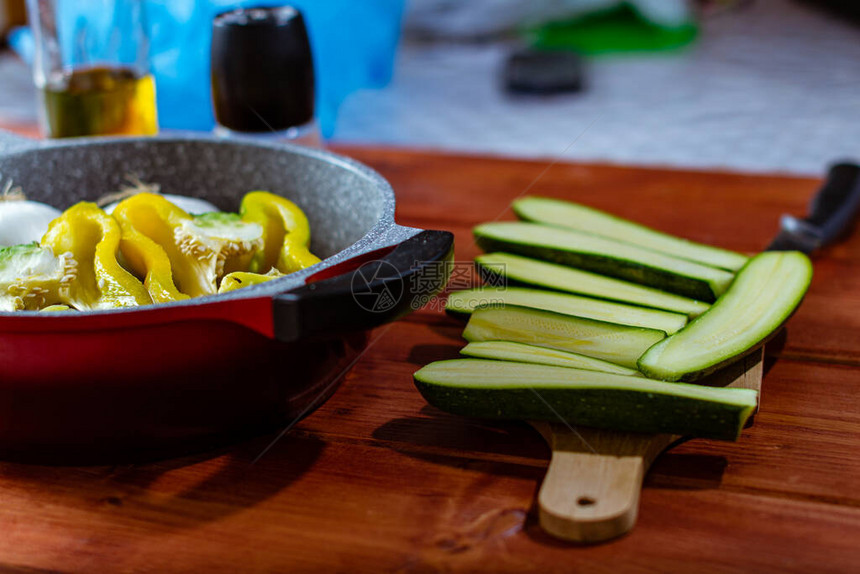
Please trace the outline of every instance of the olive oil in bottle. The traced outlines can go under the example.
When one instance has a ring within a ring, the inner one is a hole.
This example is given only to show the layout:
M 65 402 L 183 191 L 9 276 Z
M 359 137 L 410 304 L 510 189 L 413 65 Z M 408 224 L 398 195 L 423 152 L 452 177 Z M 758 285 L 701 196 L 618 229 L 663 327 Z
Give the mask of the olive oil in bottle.
M 48 81 L 40 91 L 43 102 L 44 123 L 47 135 L 54 138 L 99 135 L 154 135 L 158 132 L 154 78 L 150 75 L 139 75 L 129 68 L 113 67 L 93 67 L 80 69 L 65 73 L 55 81 Z

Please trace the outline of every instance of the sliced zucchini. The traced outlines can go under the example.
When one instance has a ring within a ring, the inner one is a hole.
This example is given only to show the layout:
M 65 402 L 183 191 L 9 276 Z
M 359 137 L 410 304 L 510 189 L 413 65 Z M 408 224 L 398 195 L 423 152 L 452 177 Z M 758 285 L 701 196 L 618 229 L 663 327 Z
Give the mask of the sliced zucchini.
M 645 226 L 590 207 L 562 200 L 539 197 L 527 197 L 514 201 L 512 206 L 515 213 L 524 220 L 567 228 L 605 237 L 688 260 L 736 272 L 746 263 L 748 257 L 739 253 L 691 241 L 660 232 Z
M 492 304 L 507 304 L 546 310 L 581 317 L 627 325 L 638 326 L 659 330 L 672 334 L 687 324 L 687 315 L 662 310 L 650 309 L 590 298 L 536 289 L 516 287 L 495 287 L 485 286 L 449 294 L 445 310 L 451 314 L 468 316 L 478 306 Z
M 498 419 L 565 421 L 569 424 L 647 433 L 665 433 L 735 441 L 756 405 L 757 392 L 751 389 L 725 388 L 655 381 L 646 378 L 542 365 L 472 359 L 459 359 L 432 363 L 416 372 L 414 378 L 417 388 L 429 403 L 445 411 L 461 415 Z
M 731 287 L 709 310 L 686 327 L 648 350 L 638 362 L 639 369 L 649 377 L 670 381 L 692 381 L 700 378 L 760 347 L 769 337 L 776 333 L 800 303 L 811 281 L 812 267 L 808 257 L 799 252 L 766 252 L 756 256 L 740 271 Z
M 642 376 L 638 371 L 587 356 L 569 352 L 509 341 L 486 341 L 469 343 L 460 352 L 463 356 L 479 358 L 568 367 L 633 376 Z
M 696 299 L 712 302 L 727 289 L 734 276 L 732 272 L 703 265 L 647 249 L 586 233 L 539 224 L 519 222 L 497 222 L 479 225 L 473 230 L 478 245 L 486 251 L 505 251 L 583 269 L 649 286 Z
M 514 282 L 574 293 L 647 307 L 661 309 L 685 314 L 694 318 L 710 308 L 707 303 L 628 282 L 563 266 L 505 253 L 488 253 L 477 257 L 476 262 L 479 270 L 485 277 L 492 278 L 504 277 Z
M 462 336 L 468 341 L 512 341 L 573 352 L 603 360 L 634 369 L 640 356 L 650 347 L 666 336 L 662 331 L 598 321 L 536 309 L 508 305 L 475 308 Z

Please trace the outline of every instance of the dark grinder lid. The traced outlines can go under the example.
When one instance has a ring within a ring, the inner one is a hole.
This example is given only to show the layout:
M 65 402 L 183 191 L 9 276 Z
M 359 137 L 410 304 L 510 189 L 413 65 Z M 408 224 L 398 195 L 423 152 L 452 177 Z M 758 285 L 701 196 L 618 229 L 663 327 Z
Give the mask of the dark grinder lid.
M 308 35 L 301 12 L 290 6 L 238 9 L 220 14 L 214 19 L 211 52 L 211 77 L 214 109 L 217 122 L 230 130 L 248 132 L 280 131 L 305 124 L 314 117 L 314 79 L 313 62 Z

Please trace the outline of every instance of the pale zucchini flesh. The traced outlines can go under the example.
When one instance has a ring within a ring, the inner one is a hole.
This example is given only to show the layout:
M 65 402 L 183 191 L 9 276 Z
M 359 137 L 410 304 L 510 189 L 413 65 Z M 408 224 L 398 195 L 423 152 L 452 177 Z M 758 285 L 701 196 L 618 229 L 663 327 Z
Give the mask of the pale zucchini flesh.
M 564 266 L 506 253 L 488 253 L 476 257 L 476 263 L 480 272 L 486 276 L 503 277 L 513 282 L 646 307 L 660 309 L 684 314 L 690 317 L 696 317 L 709 308 L 707 303 L 656 289 Z
M 507 305 L 503 306 L 478 307 L 472 314 L 462 336 L 469 342 L 505 340 L 573 352 L 635 369 L 639 358 L 646 350 L 665 337 L 665 332 L 592 320 L 540 310 Z
M 746 263 L 748 257 L 739 253 L 679 238 L 587 206 L 567 201 L 540 197 L 527 197 L 514 201 L 512 208 L 521 219 L 529 221 L 567 228 L 605 237 L 675 256 L 684 259 L 736 272 Z
M 634 376 L 643 376 L 638 371 L 608 362 L 575 353 L 509 341 L 487 341 L 469 343 L 460 351 L 461 355 L 469 357 L 548 365 L 573 368 Z
M 655 309 L 651 309 L 575 295 L 521 287 L 497 287 L 486 286 L 450 293 L 446 305 L 446 311 L 451 314 L 468 316 L 476 307 L 484 305 L 512 305 L 540 309 L 597 320 L 661 330 L 669 334 L 676 332 L 687 324 L 687 316 L 683 314 Z
M 445 411 L 461 415 L 496 419 L 564 421 L 568 424 L 646 433 L 665 433 L 735 441 L 756 405 L 757 391 L 749 389 L 725 388 L 655 381 L 644 378 L 561 367 L 501 361 L 459 359 L 431 363 L 415 373 L 414 378 L 417 388 L 429 403 Z
M 638 362 L 639 370 L 651 378 L 673 381 L 683 380 L 688 381 L 697 380 L 759 347 L 783 325 L 800 303 L 811 281 L 812 267 L 808 257 L 799 252 L 773 252 L 758 254 L 740 271 L 731 287 L 709 310 L 680 331 L 649 349 Z
M 522 222 L 496 222 L 479 225 L 473 231 L 479 246 L 486 251 L 504 251 L 573 267 L 656 288 L 699 300 L 712 302 L 727 289 L 734 276 L 731 272 L 704 265 L 618 241 L 582 232 L 545 225 Z

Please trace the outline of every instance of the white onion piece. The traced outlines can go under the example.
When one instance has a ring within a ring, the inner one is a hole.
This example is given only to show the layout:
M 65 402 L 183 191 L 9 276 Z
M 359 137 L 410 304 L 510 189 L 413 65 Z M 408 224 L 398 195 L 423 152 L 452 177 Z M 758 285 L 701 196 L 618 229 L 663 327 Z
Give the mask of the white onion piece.
M 214 212 L 221 212 L 218 208 L 211 203 L 202 199 L 184 196 L 168 194 L 164 194 L 163 197 L 175 205 L 188 213 L 193 215 Z M 119 202 L 113 202 L 102 209 L 107 213 L 111 215 Z
M 13 201 L 0 201 L 0 246 L 10 246 L 40 241 L 47 230 L 50 222 L 63 214 L 60 210 L 43 203 L 26 200 L 15 200 Z

